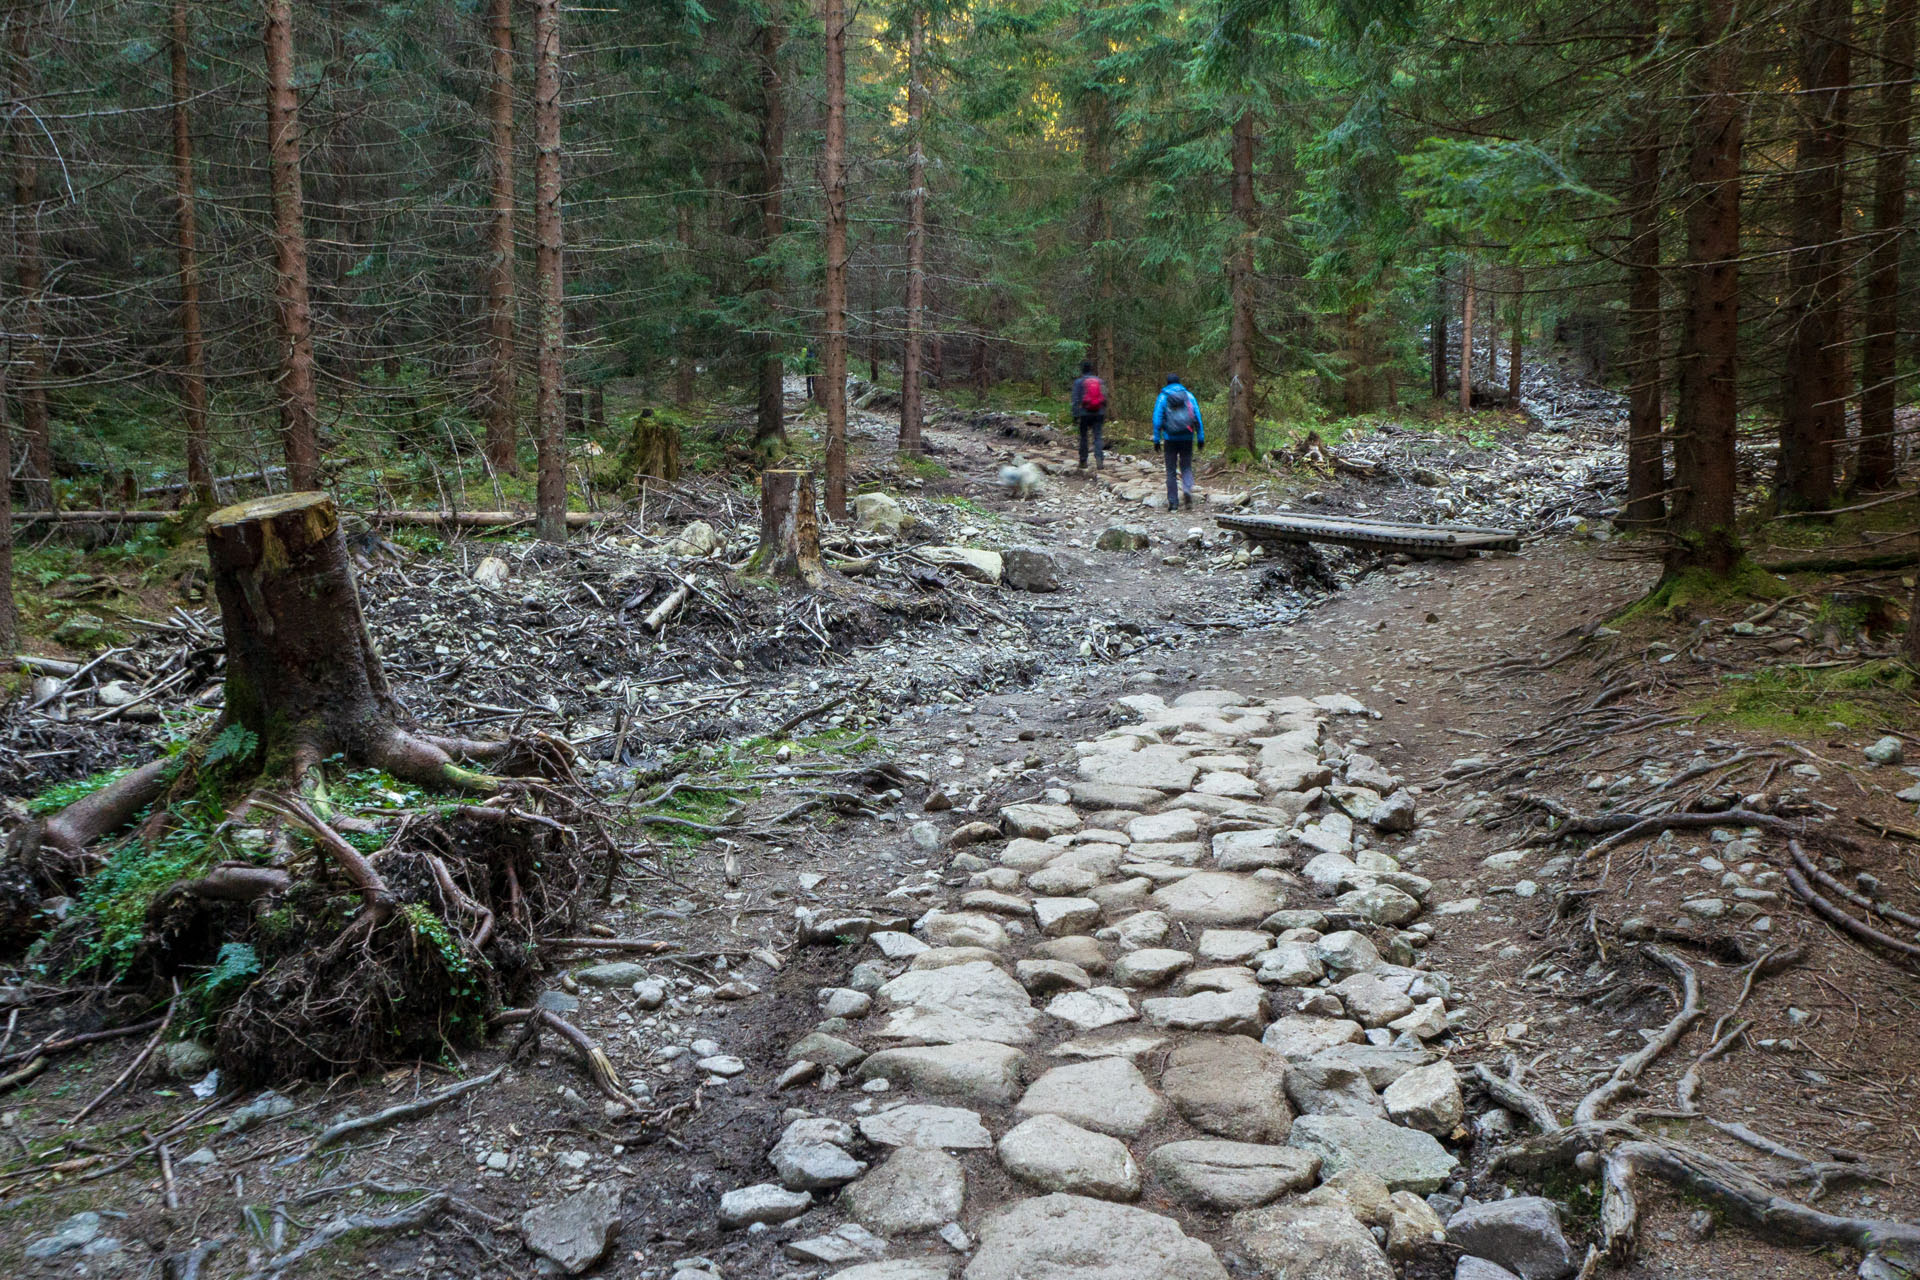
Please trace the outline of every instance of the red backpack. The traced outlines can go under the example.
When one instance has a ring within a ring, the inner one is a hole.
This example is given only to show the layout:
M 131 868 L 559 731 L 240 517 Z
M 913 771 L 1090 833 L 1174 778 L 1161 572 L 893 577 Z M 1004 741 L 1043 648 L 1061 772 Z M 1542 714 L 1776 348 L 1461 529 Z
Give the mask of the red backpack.
M 1083 383 L 1081 397 L 1081 407 L 1083 412 L 1091 413 L 1103 410 L 1106 402 L 1103 385 L 1098 377 L 1087 374 Z

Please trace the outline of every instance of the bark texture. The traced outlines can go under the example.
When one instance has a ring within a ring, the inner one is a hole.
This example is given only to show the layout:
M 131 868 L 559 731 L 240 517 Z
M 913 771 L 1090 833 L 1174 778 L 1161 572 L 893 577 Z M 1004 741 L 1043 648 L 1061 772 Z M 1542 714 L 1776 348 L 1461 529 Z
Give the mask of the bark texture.
M 752 569 L 779 578 L 798 579 L 815 586 L 822 579 L 817 504 L 813 475 L 810 470 L 785 468 L 764 470 L 761 477 L 761 521 L 760 542 L 752 561 Z
M 212 579 L 221 611 L 226 650 L 225 719 L 256 734 L 269 772 L 289 774 L 295 781 L 334 753 L 428 785 L 465 784 L 477 777 L 459 768 L 441 748 L 406 732 L 365 625 L 334 502 L 323 492 L 295 492 L 229 506 L 209 516 L 206 535 Z
M 498 473 L 517 475 L 519 471 L 516 401 L 516 298 L 515 195 L 514 52 L 512 0 L 490 0 L 487 20 L 491 62 L 488 92 L 490 125 L 491 201 L 487 310 L 488 330 L 488 363 L 484 413 L 486 427 L 485 452 L 489 465 Z
M 319 482 L 318 414 L 302 181 L 299 94 L 294 82 L 293 0 L 267 0 L 263 33 L 268 84 L 268 132 L 275 264 L 277 337 L 279 345 L 276 393 L 290 488 L 313 489 Z
M 1472 409 L 1472 366 L 1474 350 L 1473 332 L 1475 304 L 1475 290 L 1472 264 L 1468 263 L 1463 270 L 1462 333 L 1459 363 L 1459 408 L 1463 413 Z
M 1732 31 L 1733 0 L 1698 0 L 1695 17 L 1693 77 L 1688 168 L 1686 301 L 1680 347 L 1674 435 L 1674 481 L 1669 523 L 1672 538 L 1665 561 L 1670 572 L 1699 567 L 1717 575 L 1731 572 L 1741 556 L 1735 525 L 1735 437 L 1737 406 L 1738 276 L 1742 107 L 1738 99 L 1740 50 Z
M 846 387 L 848 353 L 847 312 L 848 218 L 846 187 L 846 21 L 844 0 L 824 0 L 826 108 L 822 179 L 825 205 L 825 267 L 823 331 L 823 371 L 819 391 L 824 400 L 827 429 L 826 454 L 826 506 L 829 517 L 839 521 L 847 515 L 847 410 Z
M 1448 378 L 1448 348 L 1450 309 L 1447 283 L 1443 273 L 1436 277 L 1433 315 L 1430 327 L 1430 386 L 1432 398 L 1438 400 L 1446 399 Z
M 1787 297 L 1788 348 L 1783 380 L 1783 407 L 1775 479 L 1775 505 L 1786 511 L 1820 511 L 1832 505 L 1837 444 L 1845 438 L 1846 353 L 1843 290 L 1846 266 L 1842 244 L 1845 124 L 1850 58 L 1852 0 L 1807 0 L 1799 39 L 1801 92 L 1793 98 L 1800 117 L 1793 188 L 1793 226 Z
M 906 331 L 902 365 L 900 451 L 914 456 L 922 453 L 922 362 L 925 322 L 925 248 L 927 200 L 924 141 L 925 111 L 924 69 L 926 16 L 924 8 L 915 3 L 909 15 L 908 66 L 908 213 L 907 234 Z
M 539 284 L 537 373 L 538 467 L 536 498 L 538 535 L 545 541 L 562 542 L 566 539 L 566 467 L 564 425 L 564 324 L 563 229 L 561 198 L 560 31 L 559 0 L 533 0 L 533 37 L 535 48 L 535 202 L 536 273 Z
M 16 112 L 11 122 L 10 146 L 13 169 L 13 245 L 21 327 L 14 372 L 25 447 L 24 494 L 29 508 L 54 510 L 51 434 L 45 383 L 49 366 L 45 341 L 45 280 L 40 222 L 39 138 L 29 112 Z M 32 98 L 35 91 L 33 29 L 43 5 L 33 0 L 13 5 L 6 21 L 12 76 L 12 96 L 21 102 Z
M 1089 182 L 1088 257 L 1094 272 L 1094 308 L 1089 331 L 1091 353 L 1097 372 L 1106 381 L 1110 404 L 1114 394 L 1116 290 L 1109 247 L 1113 237 L 1112 212 L 1108 189 L 1111 167 L 1112 109 L 1104 87 L 1096 87 L 1087 94 L 1087 119 L 1085 127 L 1085 163 Z M 1103 44 L 1102 57 L 1111 51 Z
M 1650 91 L 1637 100 L 1633 109 L 1633 138 L 1625 199 L 1628 215 L 1627 269 L 1629 290 L 1625 364 L 1629 382 L 1629 418 L 1627 448 L 1628 496 L 1619 521 L 1630 528 L 1650 528 L 1664 520 L 1666 479 L 1663 427 L 1660 252 L 1660 166 L 1662 139 L 1658 107 Z M 1652 55 L 1658 36 L 1659 0 L 1640 0 L 1631 54 L 1638 64 Z
M 4 472 L 9 469 L 12 454 L 10 417 L 8 413 L 5 370 L 0 366 L 0 461 L 7 465 L 0 469 L 0 654 L 9 659 L 17 650 L 17 614 L 12 585 L 12 550 L 13 532 L 11 483 L 6 480 Z
M 1253 113 L 1244 110 L 1233 124 L 1231 142 L 1231 208 L 1238 223 L 1229 268 L 1231 305 L 1228 346 L 1228 418 L 1227 449 L 1233 453 L 1253 454 L 1255 447 L 1253 404 L 1255 385 L 1253 351 L 1256 340 L 1254 308 L 1254 254 L 1258 209 L 1253 182 L 1255 139 Z
M 1520 401 L 1522 386 L 1525 300 L 1524 274 L 1516 270 L 1512 275 L 1514 291 L 1508 369 L 1508 400 L 1510 406 L 1517 408 Z
M 201 286 L 197 244 L 198 235 L 189 105 L 192 89 L 189 61 L 190 37 L 187 0 L 172 0 L 168 45 L 173 106 L 172 120 L 180 290 L 181 367 L 179 374 L 188 487 L 195 502 L 210 503 L 214 495 L 208 436 L 208 401 L 204 338 L 201 311 Z
M 754 288 L 761 298 L 763 315 L 777 314 L 780 301 L 779 277 L 772 263 L 780 238 L 784 233 L 784 155 L 786 112 L 780 60 L 786 32 L 784 25 L 772 20 L 759 27 L 759 69 L 761 100 L 759 149 L 761 165 L 759 203 L 761 266 L 756 270 Z M 762 451 L 770 448 L 773 442 L 787 443 L 784 414 L 784 368 L 779 340 L 771 331 L 761 334 L 758 359 L 755 443 Z
M 1873 181 L 1873 237 L 1865 266 L 1864 339 L 1860 368 L 1860 435 L 1853 483 L 1860 490 L 1886 489 L 1893 483 L 1895 468 L 1896 357 L 1899 322 L 1900 266 L 1907 208 L 1912 86 L 1914 67 L 1916 0 L 1887 0 L 1879 59 L 1881 87 L 1879 104 L 1878 145 Z

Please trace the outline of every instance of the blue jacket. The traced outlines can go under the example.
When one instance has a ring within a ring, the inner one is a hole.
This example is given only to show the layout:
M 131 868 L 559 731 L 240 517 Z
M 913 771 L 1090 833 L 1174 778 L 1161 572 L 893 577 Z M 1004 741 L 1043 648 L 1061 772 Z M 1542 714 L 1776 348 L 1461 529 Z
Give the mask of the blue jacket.
M 1153 430 L 1153 442 L 1157 444 L 1164 441 L 1163 425 L 1168 403 L 1168 391 L 1177 389 L 1185 393 L 1195 421 L 1195 441 L 1205 443 L 1204 426 L 1197 397 L 1180 383 L 1174 382 L 1164 387 L 1156 401 L 1152 416 Z

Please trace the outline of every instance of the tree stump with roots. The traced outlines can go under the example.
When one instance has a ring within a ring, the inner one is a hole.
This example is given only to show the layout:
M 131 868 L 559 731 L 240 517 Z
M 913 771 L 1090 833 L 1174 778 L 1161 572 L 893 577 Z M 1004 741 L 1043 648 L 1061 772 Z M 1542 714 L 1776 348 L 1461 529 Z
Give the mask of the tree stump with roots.
M 762 471 L 760 543 L 751 561 L 750 571 L 770 574 L 775 578 L 799 579 L 815 587 L 822 579 L 817 503 L 813 475 L 805 468 L 779 468 Z
M 158 848 L 185 868 L 171 884 L 139 891 L 146 926 L 124 975 L 128 982 L 193 981 L 237 942 L 256 963 L 255 975 L 224 996 L 216 1034 L 222 1063 L 243 1079 L 325 1074 L 438 1054 L 446 1043 L 476 1039 L 502 997 L 530 977 L 541 937 L 571 925 L 585 874 L 565 819 L 575 811 L 565 795 L 533 778 L 495 777 L 455 762 L 457 756 L 568 781 L 571 752 L 552 739 L 476 742 L 427 736 L 410 728 L 392 693 L 366 627 L 334 502 L 324 493 L 294 493 L 230 506 L 209 516 L 205 538 L 226 640 L 226 706 L 219 720 L 188 750 L 147 764 L 15 837 L 0 871 L 0 895 L 77 894 L 103 862 L 150 859 Z M 512 805 L 458 804 L 336 818 L 321 775 L 336 770 L 374 769 L 426 788 L 513 796 Z M 99 926 L 79 912 L 48 941 L 54 954 L 84 959 Z M 0 923 L 34 918 L 1 902 Z M 110 841 L 147 809 L 138 831 Z
M 223 616 L 227 654 L 225 723 L 241 725 L 255 735 L 266 773 L 287 773 L 296 785 L 322 760 L 337 754 L 421 785 L 495 789 L 495 780 L 456 765 L 445 744 L 406 731 L 365 625 L 335 505 L 325 493 L 293 493 L 236 504 L 213 513 L 207 521 L 207 541 L 214 588 Z M 476 755 L 478 744 L 454 744 Z

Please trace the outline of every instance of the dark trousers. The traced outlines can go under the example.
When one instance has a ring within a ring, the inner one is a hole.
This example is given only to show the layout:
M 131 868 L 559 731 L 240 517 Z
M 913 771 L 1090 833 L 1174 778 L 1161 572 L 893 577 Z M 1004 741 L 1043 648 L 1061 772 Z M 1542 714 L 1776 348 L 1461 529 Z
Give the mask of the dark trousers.
M 1194 486 L 1193 465 L 1193 438 L 1178 441 L 1168 440 L 1163 443 L 1165 461 L 1169 510 L 1178 509 L 1182 493 L 1190 495 Z
M 1104 418 L 1097 417 L 1081 417 L 1076 420 L 1078 428 L 1079 466 L 1084 469 L 1088 459 L 1090 442 L 1096 465 L 1103 468 L 1104 460 Z

